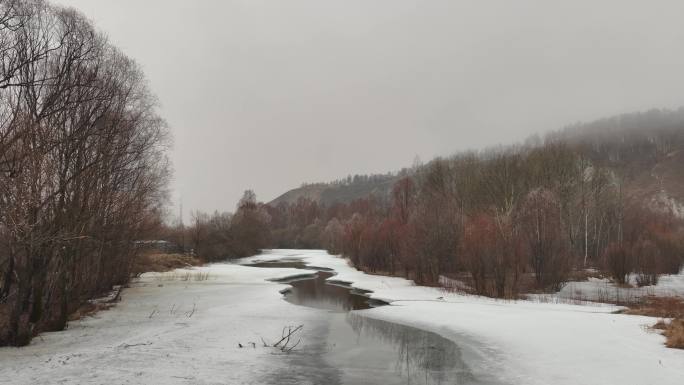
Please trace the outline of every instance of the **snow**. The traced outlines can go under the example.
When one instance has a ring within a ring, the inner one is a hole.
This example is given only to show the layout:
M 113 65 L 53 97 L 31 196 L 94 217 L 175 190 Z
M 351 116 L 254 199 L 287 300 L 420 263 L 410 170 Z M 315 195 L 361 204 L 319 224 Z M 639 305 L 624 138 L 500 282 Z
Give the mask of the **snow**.
M 280 292 L 288 286 L 270 280 L 302 274 L 302 270 L 246 267 L 235 264 L 224 263 L 163 274 L 146 273 L 122 293 L 122 301 L 113 308 L 86 319 L 70 323 L 68 331 L 41 334 L 26 348 L 0 348 L 0 383 L 130 384 L 250 384 L 275 383 L 268 374 L 288 369 L 288 359 L 270 348 L 238 348 L 238 343 L 260 342 L 260 337 L 274 339 L 285 325 L 314 325 L 320 321 L 321 310 L 294 305 L 282 300 Z M 494 372 L 503 382 L 517 384 L 684 384 L 684 351 L 665 348 L 664 337 L 646 328 L 656 322 L 654 318 L 614 314 L 618 307 L 525 301 L 503 301 L 448 292 L 436 288 L 420 287 L 405 279 L 365 274 L 350 267 L 344 259 L 328 255 L 325 251 L 273 250 L 239 262 L 299 259 L 310 265 L 334 269 L 338 273 L 331 280 L 348 282 L 355 288 L 372 291 L 370 297 L 390 302 L 388 306 L 360 311 L 364 316 L 430 330 L 454 341 L 469 351 L 465 358 L 474 373 Z M 677 275 L 660 282 L 665 288 L 678 290 L 681 283 Z
M 480 363 L 472 362 L 468 364 L 481 366 L 496 365 L 502 372 L 502 377 L 513 383 L 540 384 L 684 384 L 684 350 L 669 349 L 664 346 L 664 337 L 647 329 L 658 320 L 648 317 L 615 314 L 619 307 L 589 303 L 580 305 L 565 303 L 547 303 L 528 301 L 506 301 L 446 292 L 437 288 L 422 287 L 402 278 L 368 275 L 351 268 L 344 259 L 331 257 L 322 251 L 277 250 L 251 259 L 272 260 L 284 257 L 298 257 L 310 265 L 331 268 L 339 273 L 331 279 L 346 281 L 356 288 L 373 291 L 370 297 L 390 302 L 390 306 L 379 307 L 365 312 L 365 316 L 427 329 L 460 342 L 463 336 L 480 343 Z M 655 292 L 679 293 L 684 286 L 682 276 L 676 275 L 662 279 Z
M 652 296 L 675 296 L 684 297 L 684 271 L 679 274 L 664 275 L 659 278 L 657 285 L 640 287 L 636 287 L 636 276 L 630 276 L 629 281 L 633 287 L 618 287 L 608 279 L 590 278 L 586 281 L 580 282 L 571 282 L 565 285 L 560 292 L 554 295 L 554 297 L 570 300 L 597 301 L 608 301 L 622 303 L 634 301 L 638 300 L 643 297 Z
M 668 194 L 669 193 L 662 188 L 651 200 L 651 207 L 666 213 L 670 213 L 674 215 L 679 218 L 684 219 L 684 204 L 679 202 L 678 200 Z
M 316 315 L 316 310 L 292 305 L 284 301 L 278 291 L 287 287 L 265 279 L 301 272 L 294 269 L 259 269 L 227 264 L 217 264 L 194 270 L 178 270 L 172 274 L 147 274 L 122 292 L 122 301 L 112 308 L 80 321 L 72 322 L 66 331 L 42 334 L 25 348 L 0 348 L 0 383 L 5 384 L 208 384 L 262 384 L 268 372 L 285 367 L 286 363 L 274 349 L 261 348 L 260 337 L 271 340 L 280 335 L 283 326 L 291 324 L 311 324 Z M 198 271 L 210 273 L 206 281 L 193 281 Z M 256 342 L 259 348 L 239 348 L 238 343 L 246 344 Z M 190 279 L 183 281 L 184 273 L 190 273 Z

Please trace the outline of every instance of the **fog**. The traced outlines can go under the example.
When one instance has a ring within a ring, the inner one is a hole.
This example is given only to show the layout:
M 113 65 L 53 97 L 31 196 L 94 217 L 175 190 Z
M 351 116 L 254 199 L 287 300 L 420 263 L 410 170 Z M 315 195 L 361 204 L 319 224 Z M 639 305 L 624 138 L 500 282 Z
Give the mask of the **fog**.
M 424 160 L 462 150 L 520 141 L 530 134 L 615 114 L 655 108 L 674 108 L 684 104 L 684 25 L 684 1 L 500 1 L 310 0 L 266 1 L 254 0 L 208 1 L 59 0 L 82 11 L 126 53 L 141 64 L 161 104 L 161 112 L 171 127 L 175 142 L 170 157 L 174 165 L 173 197 L 176 205 L 181 197 L 186 210 L 231 210 L 245 188 L 254 189 L 261 200 L 267 201 L 303 182 L 325 181 L 357 173 L 384 172 L 410 166 L 416 155 Z

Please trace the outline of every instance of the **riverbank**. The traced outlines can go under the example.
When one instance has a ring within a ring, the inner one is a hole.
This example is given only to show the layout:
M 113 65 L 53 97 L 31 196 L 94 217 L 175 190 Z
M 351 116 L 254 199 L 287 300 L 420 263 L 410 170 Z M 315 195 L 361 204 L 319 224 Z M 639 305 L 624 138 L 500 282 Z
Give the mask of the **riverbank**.
M 316 349 L 325 349 L 318 340 L 330 327 L 321 310 L 292 304 L 284 300 L 280 292 L 290 286 L 271 281 L 302 274 L 302 270 L 293 268 L 258 268 L 223 263 L 170 272 L 144 274 L 121 293 L 123 300 L 111 309 L 69 324 L 66 331 L 42 334 L 25 348 L 0 348 L 0 384 L 51 383 L 78 384 L 288 384 L 345 384 L 345 368 L 336 368 L 321 358 Z M 365 317 L 415 327 L 436 333 L 457 343 L 464 361 L 476 379 L 484 373 L 495 382 L 515 384 L 680 384 L 684 379 L 684 351 L 665 348 L 664 337 L 646 328 L 656 322 L 654 318 L 613 313 L 618 307 L 593 304 L 580 305 L 503 301 L 445 292 L 436 288 L 421 287 L 401 278 L 367 275 L 352 268 L 343 260 L 321 251 L 275 250 L 240 261 L 246 263 L 258 260 L 299 260 L 309 265 L 333 269 L 337 273 L 331 280 L 349 283 L 352 287 L 372 291 L 369 296 L 391 303 L 387 306 L 359 311 Z M 308 340 L 296 349 L 316 353 L 289 355 L 264 346 L 260 341 L 277 339 L 285 325 L 305 325 Z
M 319 314 L 312 309 L 293 305 L 283 301 L 279 291 L 288 286 L 266 280 L 298 273 L 296 269 L 259 269 L 229 264 L 218 264 L 209 266 L 164 273 L 145 273 L 122 292 L 122 300 L 113 308 L 71 323 L 67 330 L 42 334 L 34 339 L 29 346 L 18 348 L 0 348 L 0 384 L 267 384 L 271 372 L 287 369 L 287 363 L 279 352 L 261 347 L 260 338 L 271 339 L 278 337 L 284 325 L 293 324 L 315 325 Z M 240 348 L 238 344 L 248 345 L 249 341 L 257 343 L 256 348 Z
M 684 380 L 684 350 L 665 348 L 663 336 L 648 328 L 657 322 L 657 318 L 614 313 L 622 308 L 616 306 L 588 303 L 580 305 L 562 303 L 544 303 L 528 301 L 506 301 L 451 293 L 435 288 L 417 286 L 403 278 L 368 275 L 351 268 L 343 259 L 332 257 L 321 251 L 278 250 L 251 259 L 266 260 L 289 258 L 298 258 L 310 265 L 334 269 L 339 274 L 333 279 L 347 282 L 356 288 L 372 291 L 370 297 L 390 302 L 390 306 L 385 306 L 364 312 L 365 316 L 417 327 L 436 332 L 448 338 L 468 337 L 479 342 L 481 347 L 479 352 L 483 360 L 494 356 L 499 368 L 512 383 L 532 384 L 681 384 Z

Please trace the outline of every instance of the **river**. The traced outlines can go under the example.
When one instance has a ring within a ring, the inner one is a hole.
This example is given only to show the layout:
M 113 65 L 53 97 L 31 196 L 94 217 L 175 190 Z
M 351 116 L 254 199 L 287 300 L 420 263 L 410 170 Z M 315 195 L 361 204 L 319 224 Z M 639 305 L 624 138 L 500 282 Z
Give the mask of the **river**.
M 303 273 L 290 279 L 281 279 L 277 281 L 291 286 L 282 292 L 286 301 L 301 306 L 305 306 L 321 310 L 324 316 L 306 335 L 306 342 L 289 353 L 285 358 L 289 362 L 288 369 L 266 374 L 264 381 L 273 384 L 366 384 L 370 385 L 431 384 L 480 384 L 485 383 L 475 378 L 462 359 L 460 348 L 456 343 L 437 334 L 416 328 L 366 317 L 363 310 L 386 305 L 382 302 L 369 299 L 366 292 L 352 288 L 344 282 L 334 281 L 335 271 L 308 266 L 296 261 L 256 263 L 250 266 L 272 268 L 276 267 L 306 269 Z

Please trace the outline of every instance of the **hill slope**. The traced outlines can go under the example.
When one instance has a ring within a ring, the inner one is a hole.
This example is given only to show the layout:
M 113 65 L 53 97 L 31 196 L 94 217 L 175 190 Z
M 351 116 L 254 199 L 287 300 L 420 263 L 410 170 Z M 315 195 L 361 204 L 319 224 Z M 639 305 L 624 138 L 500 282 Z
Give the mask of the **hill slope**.
M 627 193 L 633 197 L 648 202 L 655 207 L 672 211 L 684 218 L 684 107 L 677 110 L 653 110 L 616 116 L 587 123 L 574 125 L 548 135 L 549 140 L 560 141 L 576 149 L 594 163 L 610 169 L 623 180 Z M 348 203 L 354 200 L 372 195 L 379 198 L 388 197 L 394 184 L 401 176 L 406 174 L 405 170 L 398 174 L 356 176 L 329 183 L 308 184 L 288 191 L 269 203 L 274 207 L 283 202 L 291 204 L 302 198 L 310 199 L 326 206 L 336 203 Z
M 324 183 L 308 184 L 288 191 L 270 202 L 269 205 L 276 206 L 282 202 L 290 204 L 296 203 L 301 198 L 310 199 L 323 205 L 328 206 L 338 203 L 349 203 L 357 199 L 368 197 L 370 195 L 383 199 L 389 196 L 393 186 L 401 176 L 388 174 L 386 175 L 356 176 L 355 177 L 330 183 Z

